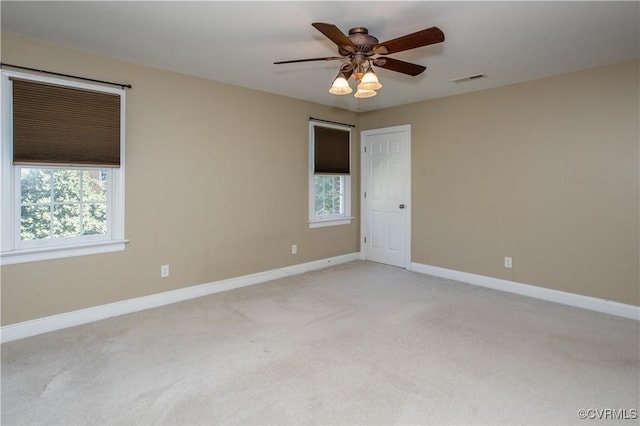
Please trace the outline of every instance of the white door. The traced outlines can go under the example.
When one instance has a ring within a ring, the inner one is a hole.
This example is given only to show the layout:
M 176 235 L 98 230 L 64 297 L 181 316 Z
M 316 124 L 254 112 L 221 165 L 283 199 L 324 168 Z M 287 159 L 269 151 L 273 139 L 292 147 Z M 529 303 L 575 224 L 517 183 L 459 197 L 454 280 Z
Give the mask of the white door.
M 410 242 L 411 180 L 410 125 L 363 131 L 361 137 L 363 148 L 362 156 L 363 212 L 362 222 L 363 226 L 363 251 L 366 259 L 373 261 L 406 268 L 410 268 Z

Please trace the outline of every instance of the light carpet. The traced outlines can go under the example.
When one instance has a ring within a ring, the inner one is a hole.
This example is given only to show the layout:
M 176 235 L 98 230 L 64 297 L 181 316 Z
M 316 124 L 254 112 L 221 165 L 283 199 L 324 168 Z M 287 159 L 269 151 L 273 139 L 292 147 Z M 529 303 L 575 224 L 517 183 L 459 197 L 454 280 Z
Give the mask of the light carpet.
M 638 322 L 411 272 L 381 264 L 359 261 L 4 344 L 2 348 L 2 424 L 502 424 L 639 424 L 633 410 L 639 409 L 640 329 Z M 589 420 L 579 420 L 579 409 L 617 411 L 588 411 Z

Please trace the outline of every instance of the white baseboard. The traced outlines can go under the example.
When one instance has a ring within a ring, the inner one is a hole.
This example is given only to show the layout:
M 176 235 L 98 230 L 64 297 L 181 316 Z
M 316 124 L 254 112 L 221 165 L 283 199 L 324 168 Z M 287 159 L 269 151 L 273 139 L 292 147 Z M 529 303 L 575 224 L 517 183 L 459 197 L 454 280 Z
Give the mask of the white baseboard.
M 3 343 L 45 333 L 100 320 L 170 304 L 207 295 L 265 282 L 360 259 L 360 253 L 353 253 L 345 255 L 338 256 L 238 277 L 193 286 L 137 298 L 125 300 L 23 322 L 1 327 L 1 342 Z
M 640 321 L 640 307 L 603 299 L 555 290 L 537 286 L 526 284 L 453 270 L 412 262 L 411 267 L 413 271 L 489 288 L 517 294 L 553 302 L 636 320 Z

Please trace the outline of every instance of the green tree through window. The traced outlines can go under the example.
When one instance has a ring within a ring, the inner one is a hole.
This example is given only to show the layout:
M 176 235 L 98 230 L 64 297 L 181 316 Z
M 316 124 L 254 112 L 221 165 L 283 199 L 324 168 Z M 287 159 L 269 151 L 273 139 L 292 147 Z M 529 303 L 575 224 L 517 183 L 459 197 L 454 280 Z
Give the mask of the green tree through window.
M 315 216 L 319 217 L 339 215 L 343 213 L 341 201 L 342 199 L 342 184 L 343 178 L 339 175 L 315 175 Z
M 102 169 L 74 168 L 45 168 L 21 167 L 20 174 L 21 180 L 20 239 L 25 240 L 36 240 L 75 237 L 86 235 L 107 234 L 107 171 Z

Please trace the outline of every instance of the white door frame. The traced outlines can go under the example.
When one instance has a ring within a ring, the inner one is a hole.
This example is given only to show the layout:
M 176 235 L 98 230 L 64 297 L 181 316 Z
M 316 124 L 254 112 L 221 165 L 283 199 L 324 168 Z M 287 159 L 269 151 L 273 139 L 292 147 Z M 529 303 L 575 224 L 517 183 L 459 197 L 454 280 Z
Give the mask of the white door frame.
M 412 173 L 411 166 L 412 160 L 411 149 L 412 141 L 410 124 L 360 131 L 360 157 L 361 161 L 360 168 L 361 175 L 360 184 L 360 221 L 361 225 L 360 234 L 360 258 L 366 260 L 367 252 L 364 240 L 367 227 L 367 207 L 366 200 L 364 196 L 368 181 L 367 181 L 364 149 L 366 136 L 384 133 L 402 132 L 403 131 L 407 132 L 409 142 L 407 147 L 409 160 L 408 168 L 409 178 L 407 191 L 406 212 L 406 220 L 405 229 L 406 235 L 405 242 L 406 246 L 405 249 L 406 257 L 404 261 L 404 266 L 407 270 L 411 270 L 411 251 L 412 195 Z

